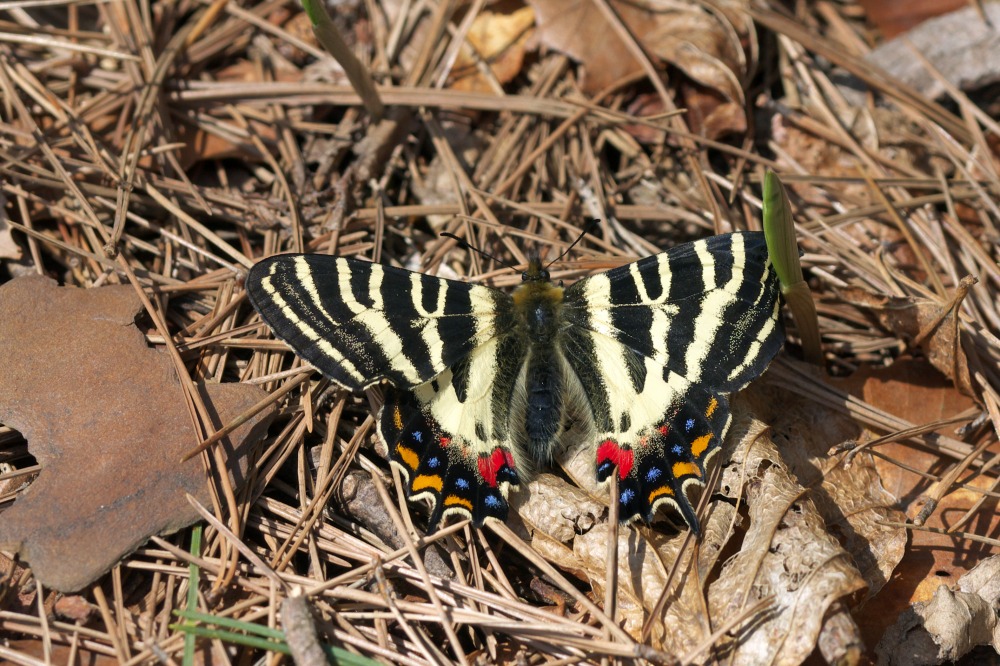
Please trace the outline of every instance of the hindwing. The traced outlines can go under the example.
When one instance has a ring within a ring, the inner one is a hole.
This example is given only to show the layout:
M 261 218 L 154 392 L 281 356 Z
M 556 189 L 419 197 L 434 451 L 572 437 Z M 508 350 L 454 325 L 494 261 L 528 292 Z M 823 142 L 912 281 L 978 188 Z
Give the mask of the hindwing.
M 384 380 L 389 384 L 378 422 L 378 434 L 388 447 L 391 461 L 406 476 L 409 499 L 428 499 L 432 507 L 430 528 L 446 516 L 461 513 L 481 525 L 486 518 L 506 519 L 508 487 L 518 485 L 511 406 L 528 344 L 519 332 L 510 296 L 494 289 L 420 274 L 358 260 L 319 255 L 279 255 L 256 263 L 246 280 L 250 301 L 279 337 L 336 383 L 356 391 Z
M 428 524 L 431 531 L 443 517 L 453 514 L 471 518 L 480 526 L 486 518 L 506 519 L 508 511 L 506 497 L 510 487 L 519 485 L 518 471 L 525 459 L 518 442 L 516 424 L 524 415 L 513 405 L 522 379 L 527 342 L 516 330 L 508 328 L 506 332 L 491 339 L 433 380 L 408 391 L 389 390 L 379 420 L 379 434 L 389 449 L 391 462 L 406 476 L 408 498 L 428 500 L 432 508 Z

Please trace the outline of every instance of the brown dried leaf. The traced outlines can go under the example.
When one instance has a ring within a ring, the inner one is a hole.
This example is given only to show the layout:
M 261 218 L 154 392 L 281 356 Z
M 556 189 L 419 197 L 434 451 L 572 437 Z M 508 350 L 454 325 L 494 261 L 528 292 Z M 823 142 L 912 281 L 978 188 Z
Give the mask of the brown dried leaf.
M 201 459 L 179 462 L 197 441 L 181 389 L 168 356 L 148 348 L 134 321 L 142 306 L 131 287 L 116 286 L 93 289 L 60 288 L 47 278 L 31 275 L 0 286 L 0 421 L 22 432 L 42 469 L 37 479 L 5 514 L 0 529 L 0 542 L 13 545 L 31 565 L 36 578 L 50 588 L 72 592 L 90 583 L 152 535 L 176 531 L 199 518 L 184 496 L 189 492 L 206 505 L 212 501 Z M 204 385 L 201 393 L 218 428 L 265 397 L 261 390 L 246 384 Z M 260 413 L 221 442 L 235 487 L 245 482 L 250 445 L 262 436 L 275 412 L 271 410 Z
M 893 0 L 859 0 L 859 4 L 865 11 L 869 20 L 880 30 L 885 37 L 892 37 L 918 25 L 930 18 L 968 6 L 967 0 L 909 0 L 904 3 Z
M 749 640 L 733 647 L 735 663 L 800 663 L 825 636 L 824 653 L 844 654 L 861 644 L 858 629 L 839 608 L 842 601 L 855 601 L 858 592 L 883 585 L 902 556 L 907 534 L 904 530 L 878 525 L 882 521 L 903 519 L 903 514 L 891 508 L 896 500 L 882 488 L 869 456 L 858 456 L 850 470 L 832 464 L 825 454 L 830 447 L 852 437 L 858 431 L 848 419 L 834 417 L 786 395 L 779 400 L 758 395 L 759 413 L 782 411 L 767 417 L 789 446 L 780 448 L 761 434 L 765 426 L 748 415 L 744 399 L 736 399 L 734 434 L 720 457 L 728 462 L 719 493 L 732 497 L 741 495 L 751 519 L 745 526 L 733 503 L 712 501 L 697 550 L 680 551 L 685 536 L 623 526 L 619 531 L 618 616 L 625 629 L 637 637 L 665 587 L 671 564 L 682 558 L 668 594 L 669 604 L 650 637 L 654 645 L 675 654 L 688 654 L 705 645 L 716 628 L 743 618 L 745 611 L 768 597 L 773 605 Z M 582 487 L 574 487 L 557 477 L 543 476 L 529 486 L 530 498 L 514 502 L 527 540 L 550 561 L 586 580 L 600 597 L 606 584 L 608 528 L 605 498 L 608 491 L 594 482 L 593 453 L 584 448 L 571 452 L 563 462 L 564 471 Z M 739 552 L 714 576 L 721 553 L 732 543 L 739 543 Z M 835 631 L 828 626 L 834 618 L 839 621 Z
M 966 355 L 960 346 L 959 323 L 956 316 L 956 309 L 950 303 L 943 306 L 935 301 L 906 297 L 895 297 L 874 293 L 858 288 L 846 288 L 838 291 L 838 295 L 845 301 L 873 315 L 883 327 L 909 344 L 917 339 L 931 364 L 955 383 L 960 390 L 967 395 L 974 395 Z
M 23 257 L 23 251 L 12 235 L 12 230 L 7 223 L 5 219 L 0 219 L 0 259 L 11 259 L 18 261 Z
M 41 640 L 33 639 L 24 639 L 20 640 L 11 640 L 4 646 L 20 657 L 19 661 L 27 657 L 33 657 L 36 663 L 64 664 L 73 663 L 89 666 L 119 666 L 121 662 L 115 657 L 78 645 L 68 645 L 54 642 L 51 646 Z
M 7 198 L 4 194 L 0 193 L 0 259 L 12 259 L 16 261 L 21 260 L 23 252 L 21 248 L 12 235 L 12 230 L 8 222 L 7 211 Z
M 879 525 L 884 522 L 901 522 L 906 516 L 897 508 L 898 498 L 886 490 L 873 457 L 862 452 L 847 463 L 845 454 L 830 455 L 844 443 L 855 443 L 862 433 L 854 421 L 840 413 L 809 401 L 804 401 L 773 381 L 766 380 L 745 395 L 754 412 L 769 423 L 773 431 L 772 440 L 781 450 L 781 461 L 794 476 L 798 484 L 810 490 L 809 496 L 825 522 L 826 528 L 850 554 L 852 562 L 864 578 L 870 597 L 884 586 L 904 555 L 907 537 L 905 530 Z
M 718 580 L 710 586 L 708 598 L 710 615 L 718 622 L 737 617 L 759 602 L 770 599 L 772 603 L 768 612 L 755 620 L 754 631 L 733 647 L 732 664 L 800 664 L 815 649 L 830 610 L 839 602 L 852 598 L 866 587 L 866 581 L 853 563 L 853 558 L 830 533 L 827 523 L 815 499 L 823 492 L 812 492 L 785 466 L 786 452 L 763 434 L 765 424 L 744 418 L 735 420 L 733 438 L 738 443 L 732 459 L 744 463 L 724 470 L 723 488 L 738 488 L 745 482 L 744 498 L 749 512 L 749 523 L 744 533 L 740 552 L 725 562 Z M 855 626 L 845 639 L 848 643 L 858 639 Z M 805 446 L 808 442 L 793 441 L 792 446 Z
M 494 88 L 477 68 L 477 60 L 488 63 L 496 79 L 502 84 L 507 83 L 520 73 L 523 63 L 526 44 L 533 35 L 534 13 L 531 7 L 522 7 L 517 10 L 505 13 L 483 11 L 474 20 L 467 35 L 466 44 L 477 51 L 478 57 L 474 59 L 464 48 L 459 54 L 452 69 L 448 84 L 450 88 L 472 92 L 494 92 Z
M 718 112 L 718 118 L 711 124 L 712 131 L 741 131 L 747 127 L 742 113 L 744 98 L 741 82 L 746 74 L 745 58 L 736 29 L 720 17 L 699 9 L 693 5 L 651 9 L 630 3 L 611 0 L 610 4 L 624 23 L 648 53 L 678 68 L 694 83 L 709 89 L 719 95 L 719 110 L 713 113 L 702 105 L 701 114 L 707 118 Z M 535 9 L 540 40 L 549 47 L 567 54 L 583 63 L 586 68 L 583 89 L 592 94 L 642 70 L 640 64 L 598 7 L 591 3 L 568 0 L 532 0 L 529 4 Z M 740 117 L 736 126 L 722 126 L 722 118 Z M 735 107 L 740 113 L 734 112 L 729 106 Z
M 709 624 L 702 599 L 701 583 L 713 564 L 724 543 L 722 538 L 732 521 L 734 509 L 729 503 L 720 502 L 713 505 L 704 524 L 705 532 L 699 551 L 698 572 L 691 572 L 691 549 L 681 553 L 684 534 L 668 534 L 626 526 L 620 527 L 618 534 L 617 619 L 632 636 L 639 638 L 646 619 L 654 609 L 667 583 L 669 568 L 678 557 L 684 557 L 679 573 L 673 581 L 665 619 L 656 626 L 651 639 L 653 645 L 677 654 L 688 653 L 709 637 L 704 630 Z M 532 547 L 554 564 L 589 582 L 597 596 L 602 597 L 606 586 L 609 530 L 606 505 L 597 501 L 587 492 L 554 475 L 543 474 L 528 484 L 528 494 L 520 493 L 511 501 L 522 523 L 513 525 Z
M 995 3 L 984 3 L 981 10 L 993 24 L 984 23 L 979 9 L 961 0 L 949 0 L 951 9 L 959 10 L 941 16 L 925 15 L 929 19 L 900 37 L 884 43 L 867 55 L 866 60 L 930 98 L 943 97 L 947 92 L 946 86 L 927 70 L 922 60 L 914 55 L 914 51 L 923 55 L 947 82 L 962 90 L 973 91 L 1000 81 L 1000 60 L 995 56 L 1000 48 L 1000 35 L 994 26 L 1000 19 L 1000 7 Z M 948 3 L 935 2 L 940 8 L 949 9 Z M 905 13 L 913 14 L 908 6 Z
M 997 551 L 947 534 L 916 530 L 910 534 L 910 544 L 888 584 L 858 612 L 857 619 L 864 630 L 868 645 L 874 645 L 885 630 L 911 603 L 928 601 L 941 585 L 953 584 L 984 556 Z M 919 424 L 949 419 L 975 406 L 971 399 L 961 394 L 949 380 L 923 359 L 900 359 L 887 368 L 861 370 L 847 379 L 835 382 L 838 386 L 872 405 L 911 423 Z M 923 506 L 922 497 L 932 489 L 931 481 L 918 472 L 941 474 L 947 469 L 947 463 L 935 452 L 903 442 L 892 442 L 878 445 L 875 463 L 880 477 L 888 490 L 897 497 L 899 506 L 912 518 Z M 970 490 L 958 489 L 944 496 L 927 522 L 927 527 L 947 529 L 981 499 L 981 495 Z M 987 511 L 988 521 L 974 523 L 967 528 L 980 534 L 994 534 L 1000 522 L 1000 515 Z M 975 486 L 988 489 L 992 482 L 988 476 L 980 475 L 968 482 Z M 941 435 L 954 436 L 954 426 L 938 430 Z M 882 433 L 872 433 L 865 436 L 873 438 Z
M 888 665 L 929 665 L 955 662 L 979 645 L 990 645 L 1000 652 L 1000 619 L 996 610 L 1000 597 L 1000 557 L 996 556 L 983 561 L 959 580 L 957 591 L 946 585 L 939 586 L 930 602 L 914 604 L 885 635 L 877 648 L 880 663 Z

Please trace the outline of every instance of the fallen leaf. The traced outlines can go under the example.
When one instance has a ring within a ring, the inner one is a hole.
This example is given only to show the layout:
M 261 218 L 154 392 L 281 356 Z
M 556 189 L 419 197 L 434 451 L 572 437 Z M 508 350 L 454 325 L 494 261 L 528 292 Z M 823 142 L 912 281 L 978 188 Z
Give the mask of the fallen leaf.
M 55 601 L 54 612 L 61 618 L 84 625 L 96 614 L 99 613 L 99 608 L 95 605 L 89 602 L 82 595 L 62 595 Z
M 670 603 L 664 620 L 656 624 L 650 639 L 654 646 L 679 654 L 692 651 L 708 637 L 705 629 L 711 625 L 705 613 L 701 585 L 725 542 L 722 538 L 733 519 L 733 507 L 724 501 L 712 505 L 703 525 L 705 533 L 699 551 L 697 572 L 690 571 L 692 549 L 680 552 L 685 535 L 622 526 L 618 528 L 617 617 L 625 630 L 638 639 L 645 623 L 666 588 L 671 564 L 681 556 L 680 575 L 675 577 L 669 592 Z M 603 597 L 607 583 L 608 543 L 610 536 L 606 505 L 587 492 L 554 475 L 542 474 L 528 484 L 527 493 L 512 495 L 512 505 L 517 517 L 511 525 L 538 552 L 555 565 L 588 582 L 598 598 Z
M 1000 20 L 1000 7 L 995 3 L 984 3 L 982 10 L 993 24 L 985 24 L 976 7 L 961 2 L 962 9 L 928 20 L 899 38 L 885 42 L 866 56 L 868 62 L 915 89 L 919 93 L 931 99 L 946 96 L 947 89 L 936 76 L 931 74 L 914 51 L 924 56 L 947 82 L 964 91 L 974 91 L 1000 81 L 1000 64 L 996 55 L 1000 50 L 1000 34 L 995 27 Z
M 912 666 L 955 663 L 978 646 L 991 646 L 1000 652 L 1000 618 L 995 610 L 1000 599 L 1000 556 L 995 556 L 981 562 L 958 581 L 958 590 L 946 585 L 939 586 L 930 602 L 914 604 L 884 636 L 877 648 L 880 663 L 890 666 Z
M 741 131 L 746 128 L 742 82 L 746 75 L 746 61 L 736 28 L 720 15 L 712 14 L 693 5 L 651 8 L 614 0 L 610 0 L 610 5 L 647 53 L 677 68 L 696 85 L 712 90 L 718 97 L 717 110 L 709 110 L 706 97 L 699 98 L 699 117 L 710 118 L 717 113 L 716 119 L 706 126 L 697 126 L 697 130 L 714 132 Z M 583 64 L 586 71 L 581 83 L 585 92 L 594 93 L 642 70 L 641 65 L 599 8 L 592 3 L 567 0 L 532 0 L 529 4 L 535 9 L 540 41 L 549 47 L 569 55 Z
M 0 193 L 0 259 L 11 259 L 18 261 L 22 258 L 23 252 L 20 246 L 13 237 L 11 228 L 8 222 L 6 213 L 7 207 L 7 197 Z
M 698 547 L 681 550 L 686 534 L 632 526 L 618 528 L 618 617 L 624 629 L 638 638 L 665 589 L 668 601 L 663 616 L 652 624 L 651 643 L 672 654 L 689 655 L 709 642 L 715 629 L 742 618 L 753 623 L 757 630 L 746 640 L 728 647 L 734 663 L 800 663 L 824 636 L 826 650 L 840 655 L 859 648 L 861 634 L 844 609 L 860 599 L 860 592 L 882 586 L 903 554 L 906 531 L 877 524 L 884 520 L 902 520 L 903 515 L 892 508 L 895 499 L 882 489 L 869 458 L 859 457 L 852 469 L 832 469 L 825 452 L 833 445 L 850 438 L 858 429 L 842 416 L 832 428 L 817 427 L 814 406 L 788 397 L 761 411 L 784 411 L 784 420 L 769 415 L 776 422 L 774 442 L 763 434 L 765 427 L 751 415 L 750 403 L 743 396 L 734 399 L 734 425 L 719 458 L 725 466 L 719 494 L 732 498 L 740 496 L 750 518 L 747 522 L 731 500 L 710 501 Z M 564 471 L 579 487 L 553 475 L 542 475 L 511 500 L 525 540 L 550 561 L 589 583 L 598 599 L 605 593 L 609 533 L 606 489 L 595 482 L 593 453 L 584 447 L 567 452 L 560 462 Z M 746 611 L 768 598 L 772 603 L 765 614 L 743 618 Z M 678 571 L 667 590 L 670 569 L 679 558 Z M 758 395 L 752 404 L 767 403 L 766 395 Z M 719 571 L 724 552 L 729 557 Z M 835 619 L 837 632 L 828 628 Z M 778 438 L 788 443 L 779 449 Z
M 73 592 L 92 582 L 153 535 L 173 532 L 199 519 L 185 497 L 188 492 L 207 505 L 212 499 L 200 457 L 181 463 L 181 457 L 195 446 L 196 438 L 180 385 L 168 356 L 149 348 L 134 321 L 142 306 L 131 287 L 111 286 L 93 289 L 61 288 L 47 278 L 29 275 L 0 286 L 0 421 L 21 432 L 42 469 L 35 481 L 5 513 L 0 529 L 0 543 L 12 545 L 31 565 L 35 577 L 49 588 Z M 210 385 L 199 387 L 216 427 L 222 426 L 266 396 L 259 388 L 240 384 Z M 221 443 L 234 486 L 243 485 L 252 444 L 262 436 L 275 412 L 269 410 L 258 414 Z
M 788 463 L 789 448 L 808 447 L 813 450 L 827 444 L 802 422 L 787 435 L 784 446 L 777 445 L 782 426 L 774 426 L 775 440 L 765 436 L 765 424 L 740 413 L 740 401 L 734 401 L 734 423 L 730 441 L 733 464 L 723 470 L 722 493 L 729 495 L 743 487 L 742 498 L 750 519 L 741 533 L 740 551 L 723 564 L 718 580 L 709 587 L 708 611 L 717 622 L 739 617 L 756 604 L 770 600 L 769 609 L 753 619 L 753 630 L 732 646 L 731 664 L 800 664 L 813 652 L 828 621 L 828 614 L 840 604 L 855 602 L 868 585 L 858 568 L 855 557 L 835 537 L 821 508 L 825 485 L 817 488 L 791 471 L 795 465 Z M 800 406 L 799 415 L 810 412 L 801 399 L 781 402 L 781 411 Z M 848 625 L 844 643 L 860 642 L 857 627 Z M 872 504 L 861 498 L 861 504 Z
M 859 0 L 859 5 L 865 10 L 868 20 L 876 26 L 885 37 L 891 37 L 915 27 L 930 18 L 968 6 L 968 0 L 908 0 L 904 3 L 897 0 Z
M 874 316 L 883 328 L 910 344 L 916 341 L 924 351 L 928 359 L 936 369 L 954 381 L 960 390 L 967 395 L 974 395 L 966 355 L 960 344 L 959 323 L 956 316 L 957 307 L 953 307 L 951 303 L 941 304 L 934 301 L 909 297 L 895 297 L 874 293 L 858 288 L 845 288 L 837 291 L 841 299 Z
M 29 658 L 36 659 L 33 663 L 66 664 L 72 663 L 90 666 L 119 666 L 120 660 L 115 657 L 101 653 L 80 645 L 68 645 L 54 642 L 50 645 L 36 639 L 25 639 L 6 642 L 4 647 L 17 654 L 20 659 Z
M 530 6 L 505 13 L 483 11 L 474 19 L 466 38 L 466 47 L 461 50 L 450 73 L 448 87 L 469 92 L 495 92 L 495 88 L 479 70 L 478 61 L 487 63 L 497 81 L 502 84 L 510 82 L 522 69 L 526 44 L 533 35 L 534 13 Z M 476 58 L 467 52 L 469 46 L 476 51 Z
M 913 603 L 929 601 L 939 586 L 953 584 L 982 558 L 998 551 L 956 536 L 915 529 L 910 534 L 910 544 L 887 584 L 856 613 L 869 645 L 874 645 L 892 623 Z M 949 419 L 969 410 L 976 405 L 925 359 L 902 358 L 886 368 L 863 368 L 847 379 L 834 380 L 835 385 L 875 407 L 911 423 L 920 424 Z M 899 507 L 912 517 L 922 508 L 921 497 L 931 489 L 931 482 L 922 473 L 943 474 L 951 462 L 932 450 L 904 442 L 891 442 L 878 445 L 875 464 L 883 484 L 898 500 Z M 947 528 L 974 505 L 982 496 L 978 493 L 960 489 L 944 496 L 925 526 L 932 528 Z M 1000 524 L 1000 516 L 987 509 L 982 513 L 986 524 L 977 523 L 966 528 L 981 534 L 994 534 Z M 981 475 L 971 481 L 972 485 L 987 488 L 992 484 L 991 478 Z M 941 435 L 955 437 L 954 425 L 937 431 Z M 863 433 L 858 440 L 873 438 L 883 433 Z M 929 434 L 931 445 L 935 435 Z

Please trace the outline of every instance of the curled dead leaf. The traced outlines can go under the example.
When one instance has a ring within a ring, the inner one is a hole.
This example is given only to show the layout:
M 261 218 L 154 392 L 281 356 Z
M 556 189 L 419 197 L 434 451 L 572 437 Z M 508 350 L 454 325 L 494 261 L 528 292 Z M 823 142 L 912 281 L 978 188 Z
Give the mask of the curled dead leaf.
M 697 571 L 691 572 L 691 549 L 680 552 L 685 536 L 626 526 L 618 528 L 617 617 L 624 629 L 637 638 L 666 588 L 672 563 L 679 557 L 683 558 L 680 574 L 674 578 L 668 593 L 670 601 L 664 621 L 657 623 L 650 638 L 653 645 L 680 654 L 692 651 L 707 638 L 708 619 L 704 614 L 701 586 L 704 574 L 710 569 L 722 547 L 721 540 L 712 536 L 725 533 L 733 518 L 733 507 L 725 502 L 714 504 L 704 524 L 706 537 L 699 555 Z M 528 484 L 528 493 L 520 493 L 512 499 L 512 505 L 520 521 L 513 526 L 530 545 L 554 564 L 588 582 L 597 596 L 603 596 L 607 584 L 608 542 L 610 535 L 606 506 L 584 491 L 551 474 L 543 474 Z
M 534 13 L 531 7 L 522 7 L 517 10 L 505 13 L 483 11 L 474 19 L 466 38 L 467 46 L 476 52 L 475 57 L 464 48 L 460 51 L 449 76 L 449 88 L 472 92 L 495 92 L 495 88 L 478 69 L 478 62 L 486 63 L 499 84 L 507 83 L 520 73 L 523 63 L 526 46 L 533 35 Z
M 933 478 L 945 471 L 941 454 L 935 450 L 942 436 L 954 437 L 958 417 L 963 414 L 975 414 L 975 403 L 963 394 L 925 359 L 900 358 L 887 368 L 865 368 L 835 384 L 868 404 L 912 424 L 943 424 L 921 437 L 926 444 L 919 445 L 906 441 L 889 441 L 878 445 L 874 461 L 879 477 L 889 493 L 898 498 L 898 508 L 909 516 L 917 515 L 923 505 L 923 498 L 935 489 Z M 875 645 L 887 629 L 912 603 L 929 601 L 939 586 L 953 584 L 985 555 L 996 552 L 947 532 L 984 498 L 974 488 L 989 490 L 993 480 L 987 475 L 973 475 L 962 479 L 969 487 L 954 488 L 939 500 L 937 509 L 925 524 L 934 530 L 915 530 L 909 536 L 909 545 L 886 586 L 856 613 L 869 646 Z M 986 505 L 974 520 L 974 532 L 993 535 L 1000 523 L 1000 517 Z M 879 431 L 860 435 L 860 440 L 869 440 L 884 434 Z
M 1000 651 L 1000 618 L 996 610 L 1000 597 L 1000 556 L 995 556 L 981 562 L 959 580 L 958 589 L 943 585 L 937 588 L 931 601 L 914 604 L 884 636 L 877 649 L 880 664 L 918 666 L 956 662 L 977 646 L 986 645 Z
M 908 344 L 921 347 L 932 365 L 952 380 L 965 395 L 974 395 L 966 354 L 961 346 L 960 323 L 957 316 L 958 306 L 966 290 L 976 281 L 962 282 L 954 300 L 944 304 L 929 300 L 876 294 L 860 288 L 845 288 L 838 291 L 839 296 L 845 301 L 871 314 L 886 330 L 902 339 Z
M 744 417 L 733 425 L 732 442 L 736 443 L 732 459 L 741 463 L 724 470 L 723 488 L 743 488 L 749 519 L 739 552 L 723 564 L 718 580 L 709 587 L 708 605 L 712 618 L 732 618 L 766 599 L 772 601 L 768 612 L 754 619 L 754 629 L 732 646 L 732 663 L 743 664 L 771 663 L 801 664 L 816 647 L 831 608 L 839 602 L 852 599 L 867 587 L 851 556 L 831 534 L 824 518 L 812 496 L 784 462 L 784 453 L 764 432 L 764 424 Z M 846 639 L 850 642 L 860 642 L 856 625 Z
M 833 469 L 825 453 L 834 444 L 848 438 L 849 420 L 817 438 L 810 404 L 787 410 L 787 422 L 777 421 L 789 446 L 781 448 L 765 434 L 766 427 L 750 415 L 747 400 L 736 398 L 734 431 L 720 457 L 727 461 L 720 493 L 733 498 L 740 496 L 750 519 L 746 522 L 735 501 L 710 501 L 702 538 L 695 547 L 681 550 L 687 536 L 633 525 L 618 528 L 617 618 L 632 635 L 640 637 L 645 626 L 651 630 L 648 640 L 659 649 L 697 659 L 721 627 L 753 626 L 739 641 L 722 647 L 735 663 L 800 663 L 822 641 L 824 654 L 856 654 L 861 644 L 860 633 L 846 609 L 858 600 L 860 592 L 882 586 L 901 556 L 906 536 L 904 530 L 884 527 L 881 522 L 903 516 L 892 508 L 895 499 L 882 488 L 869 459 L 859 459 L 853 469 Z M 571 450 L 561 462 L 564 470 L 581 488 L 552 475 L 543 475 L 529 485 L 528 497 L 513 501 L 526 540 L 550 561 L 589 583 L 597 596 L 603 595 L 607 582 L 609 528 L 606 507 L 607 490 L 594 482 L 592 451 Z M 719 567 L 720 558 L 734 548 L 739 550 Z M 653 611 L 664 613 L 650 620 Z

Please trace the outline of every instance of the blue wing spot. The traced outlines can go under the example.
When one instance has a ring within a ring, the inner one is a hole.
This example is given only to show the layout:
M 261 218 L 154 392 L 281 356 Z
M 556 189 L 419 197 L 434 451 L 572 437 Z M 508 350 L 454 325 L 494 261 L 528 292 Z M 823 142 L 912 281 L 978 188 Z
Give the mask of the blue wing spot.
M 647 472 L 646 479 L 649 482 L 653 482 L 657 480 L 661 476 L 662 472 L 659 468 L 654 467 Z
M 460 489 L 468 489 L 469 485 L 468 481 L 464 478 L 459 477 L 455 481 L 455 485 Z
M 685 448 L 680 445 L 674 445 L 672 448 L 672 452 L 677 456 L 682 456 L 685 452 Z
M 598 472 L 603 472 L 603 471 L 612 467 L 612 463 L 608 462 L 603 462 L 605 463 L 600 464 L 597 469 Z
M 423 435 L 421 431 L 414 431 L 413 434 L 413 440 L 419 443 L 422 443 L 423 437 Z
M 685 424 L 685 432 L 689 432 L 693 429 L 695 424 L 695 420 L 693 419 L 688 419 Z
M 634 498 L 635 495 L 632 489 L 626 489 L 621 492 L 620 497 L 620 504 L 623 506 L 630 504 Z
M 493 508 L 498 508 L 502 506 L 500 499 L 496 495 L 491 494 L 484 497 L 484 502 L 488 507 Z
M 439 458 L 435 456 L 427 460 L 427 466 L 432 469 L 437 468 L 440 464 Z

